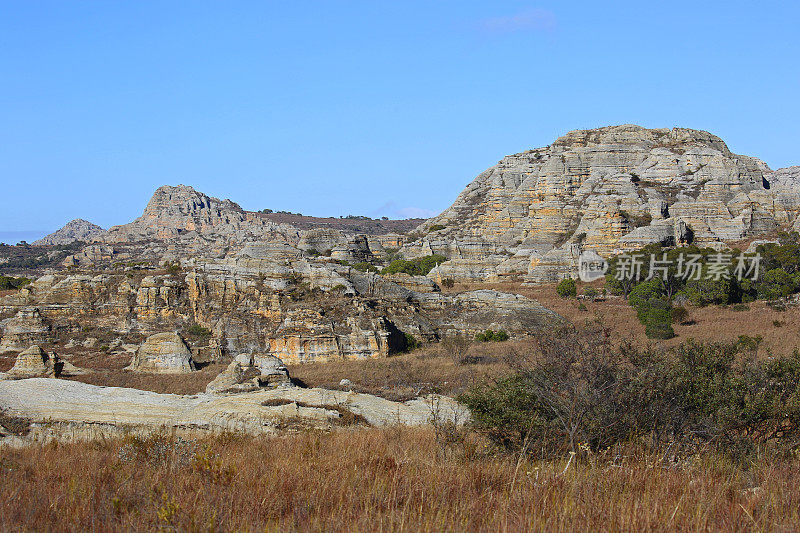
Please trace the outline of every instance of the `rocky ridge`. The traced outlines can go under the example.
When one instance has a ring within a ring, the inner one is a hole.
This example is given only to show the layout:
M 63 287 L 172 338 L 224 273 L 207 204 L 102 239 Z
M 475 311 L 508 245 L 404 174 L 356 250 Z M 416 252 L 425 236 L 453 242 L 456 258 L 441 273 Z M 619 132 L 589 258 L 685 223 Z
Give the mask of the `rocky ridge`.
M 516 275 L 533 282 L 553 281 L 577 274 L 577 257 L 586 249 L 607 256 L 639 248 L 651 242 L 674 244 L 690 242 L 713 246 L 770 233 L 781 227 L 800 228 L 800 193 L 797 167 L 773 171 L 757 158 L 733 154 L 721 139 L 707 132 L 682 128 L 648 129 L 633 124 L 570 132 L 549 146 L 508 156 L 476 177 L 445 212 L 423 223 L 416 231 L 420 239 L 403 247 L 402 252 L 410 258 L 437 252 L 451 259 L 431 274 L 435 278 L 449 277 L 458 280 L 496 280 Z

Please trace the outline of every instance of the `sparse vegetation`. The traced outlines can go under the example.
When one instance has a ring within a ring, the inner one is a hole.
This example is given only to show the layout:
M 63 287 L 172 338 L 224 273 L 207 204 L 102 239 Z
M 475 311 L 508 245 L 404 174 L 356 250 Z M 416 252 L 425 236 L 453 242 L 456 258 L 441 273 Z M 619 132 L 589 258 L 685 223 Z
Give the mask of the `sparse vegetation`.
M 213 334 L 211 330 L 200 325 L 195 323 L 186 328 L 186 333 L 192 336 L 204 338 L 209 337 Z
M 444 288 L 448 289 L 452 289 L 455 285 L 455 281 L 451 278 L 443 278 L 441 282 L 441 286 Z
M 470 408 L 479 428 L 498 445 L 510 450 L 527 450 L 536 457 L 545 458 L 571 453 L 586 456 L 623 443 L 647 445 L 656 448 L 674 443 L 690 451 L 712 446 L 740 461 L 760 446 L 788 453 L 795 449 L 800 432 L 800 354 L 760 361 L 746 354 L 756 351 L 761 339 L 742 338 L 735 344 L 703 344 L 690 341 L 678 346 L 673 353 L 648 348 L 640 349 L 628 345 L 614 346 L 606 331 L 582 332 L 572 329 L 564 329 L 551 336 L 538 337 L 534 354 L 514 359 L 515 373 L 494 383 L 473 389 L 460 397 Z
M 0 275 L 0 290 L 17 290 L 26 285 L 30 283 L 31 279 L 24 277 L 18 277 L 6 276 Z
M 366 262 L 359 262 L 352 265 L 354 269 L 364 272 L 378 272 L 378 268 L 370 263 Z

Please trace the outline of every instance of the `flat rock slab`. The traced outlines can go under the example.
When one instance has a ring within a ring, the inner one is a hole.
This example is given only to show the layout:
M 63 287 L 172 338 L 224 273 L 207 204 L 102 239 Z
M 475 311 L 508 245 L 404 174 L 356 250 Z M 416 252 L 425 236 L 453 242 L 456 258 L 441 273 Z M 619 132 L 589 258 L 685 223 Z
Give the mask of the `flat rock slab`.
M 61 422 L 111 425 L 119 427 L 186 428 L 214 431 L 239 431 L 252 434 L 275 432 L 275 425 L 290 416 L 322 421 L 338 416 L 334 406 L 343 407 L 358 415 L 374 426 L 427 424 L 434 419 L 463 423 L 468 419 L 467 409 L 450 398 L 433 395 L 401 403 L 366 394 L 332 390 L 291 387 L 228 395 L 199 394 L 190 396 L 158 393 L 127 388 L 96 386 L 73 381 L 48 378 L 33 378 L 13 381 L 0 381 L 0 408 L 10 415 L 28 418 L 37 423 Z M 285 405 L 267 406 L 261 405 L 268 400 L 283 400 Z M 301 402 L 302 406 L 287 409 L 288 402 Z

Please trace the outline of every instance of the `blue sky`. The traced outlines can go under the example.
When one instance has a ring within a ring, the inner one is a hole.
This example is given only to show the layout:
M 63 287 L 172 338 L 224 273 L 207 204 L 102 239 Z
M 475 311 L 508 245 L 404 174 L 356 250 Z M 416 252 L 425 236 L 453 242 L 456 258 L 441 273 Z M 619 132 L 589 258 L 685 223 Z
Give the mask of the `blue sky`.
M 0 0 L 0 175 L 3 181 L 0 241 L 51 231 L 78 216 L 106 227 L 138 217 L 154 189 L 163 184 L 189 184 L 211 195 L 233 199 L 247 209 L 271 208 L 322 216 L 354 214 L 399 217 L 438 212 L 448 206 L 467 183 L 506 154 L 546 145 L 569 130 L 625 123 L 656 127 L 681 126 L 708 130 L 722 137 L 734 152 L 760 157 L 774 168 L 800 163 L 800 39 L 797 34 L 800 6 L 795 2 L 599 2 L 433 1 L 152 2 Z

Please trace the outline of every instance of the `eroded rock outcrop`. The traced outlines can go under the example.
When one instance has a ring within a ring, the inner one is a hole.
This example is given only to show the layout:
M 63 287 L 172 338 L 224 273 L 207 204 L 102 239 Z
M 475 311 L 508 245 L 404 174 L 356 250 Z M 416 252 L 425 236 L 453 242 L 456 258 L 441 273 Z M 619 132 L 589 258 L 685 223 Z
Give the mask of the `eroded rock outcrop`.
M 162 431 L 166 428 L 175 431 L 210 432 L 234 431 L 251 434 L 277 433 L 280 424 L 288 418 L 301 419 L 316 427 L 329 427 L 339 419 L 341 410 L 346 409 L 372 426 L 404 425 L 422 425 L 430 422 L 435 414 L 439 421 L 462 424 L 470 420 L 467 409 L 450 398 L 432 395 L 403 402 L 396 402 L 367 394 L 312 388 L 280 387 L 233 395 L 200 394 L 189 396 L 157 393 L 126 388 L 95 386 L 75 381 L 33 378 L 13 381 L 0 381 L 0 409 L 12 416 L 24 417 L 32 421 L 31 435 L 38 440 L 83 438 L 87 439 L 117 436 L 130 432 Z
M 61 368 L 61 364 L 56 354 L 46 352 L 37 345 L 32 345 L 17 356 L 14 366 L 7 372 L 7 377 L 13 379 L 19 379 L 37 377 L 54 377 L 60 374 Z
M 259 353 L 239 354 L 229 365 L 226 369 L 207 385 L 206 393 L 230 393 L 249 392 L 261 389 L 283 386 L 292 386 L 287 369 L 279 358 L 268 354 Z
M 733 241 L 765 234 L 781 226 L 797 225 L 800 200 L 798 193 L 798 171 L 786 168 L 773 172 L 757 158 L 733 154 L 721 139 L 707 132 L 680 128 L 650 129 L 629 125 L 570 132 L 546 147 L 508 156 L 475 178 L 444 213 L 423 223 L 416 231 L 424 237 L 402 248 L 406 257 L 440 253 L 452 260 L 441 265 L 435 275 L 459 279 L 496 281 L 510 275 L 526 276 L 530 281 L 548 281 L 575 274 L 574 250 L 592 250 L 605 257 L 651 243 L 678 244 L 690 241 L 702 245 Z
M 191 351 L 181 337 L 175 333 L 159 333 L 150 336 L 139 348 L 133 358 L 129 369 L 134 371 L 143 372 L 166 373 L 182 373 L 194 371 L 194 363 L 191 356 Z
M 225 241 L 240 243 L 258 239 L 280 242 L 297 242 L 299 234 L 296 228 L 282 224 L 277 224 L 254 213 L 247 212 L 234 202 L 211 197 L 187 185 L 159 187 L 148 203 L 142 215 L 131 223 L 110 228 L 104 240 L 109 243 L 153 240 L 170 241 L 181 241 L 181 247 L 190 246 L 193 240 L 196 247 L 209 240 L 216 241 L 218 246 Z
M 41 315 L 39 308 L 35 307 L 21 308 L 12 319 L 6 320 L 3 329 L 3 336 L 0 342 L 0 353 L 20 351 L 25 349 L 34 344 L 47 342 L 50 331 L 50 326 L 46 324 Z

